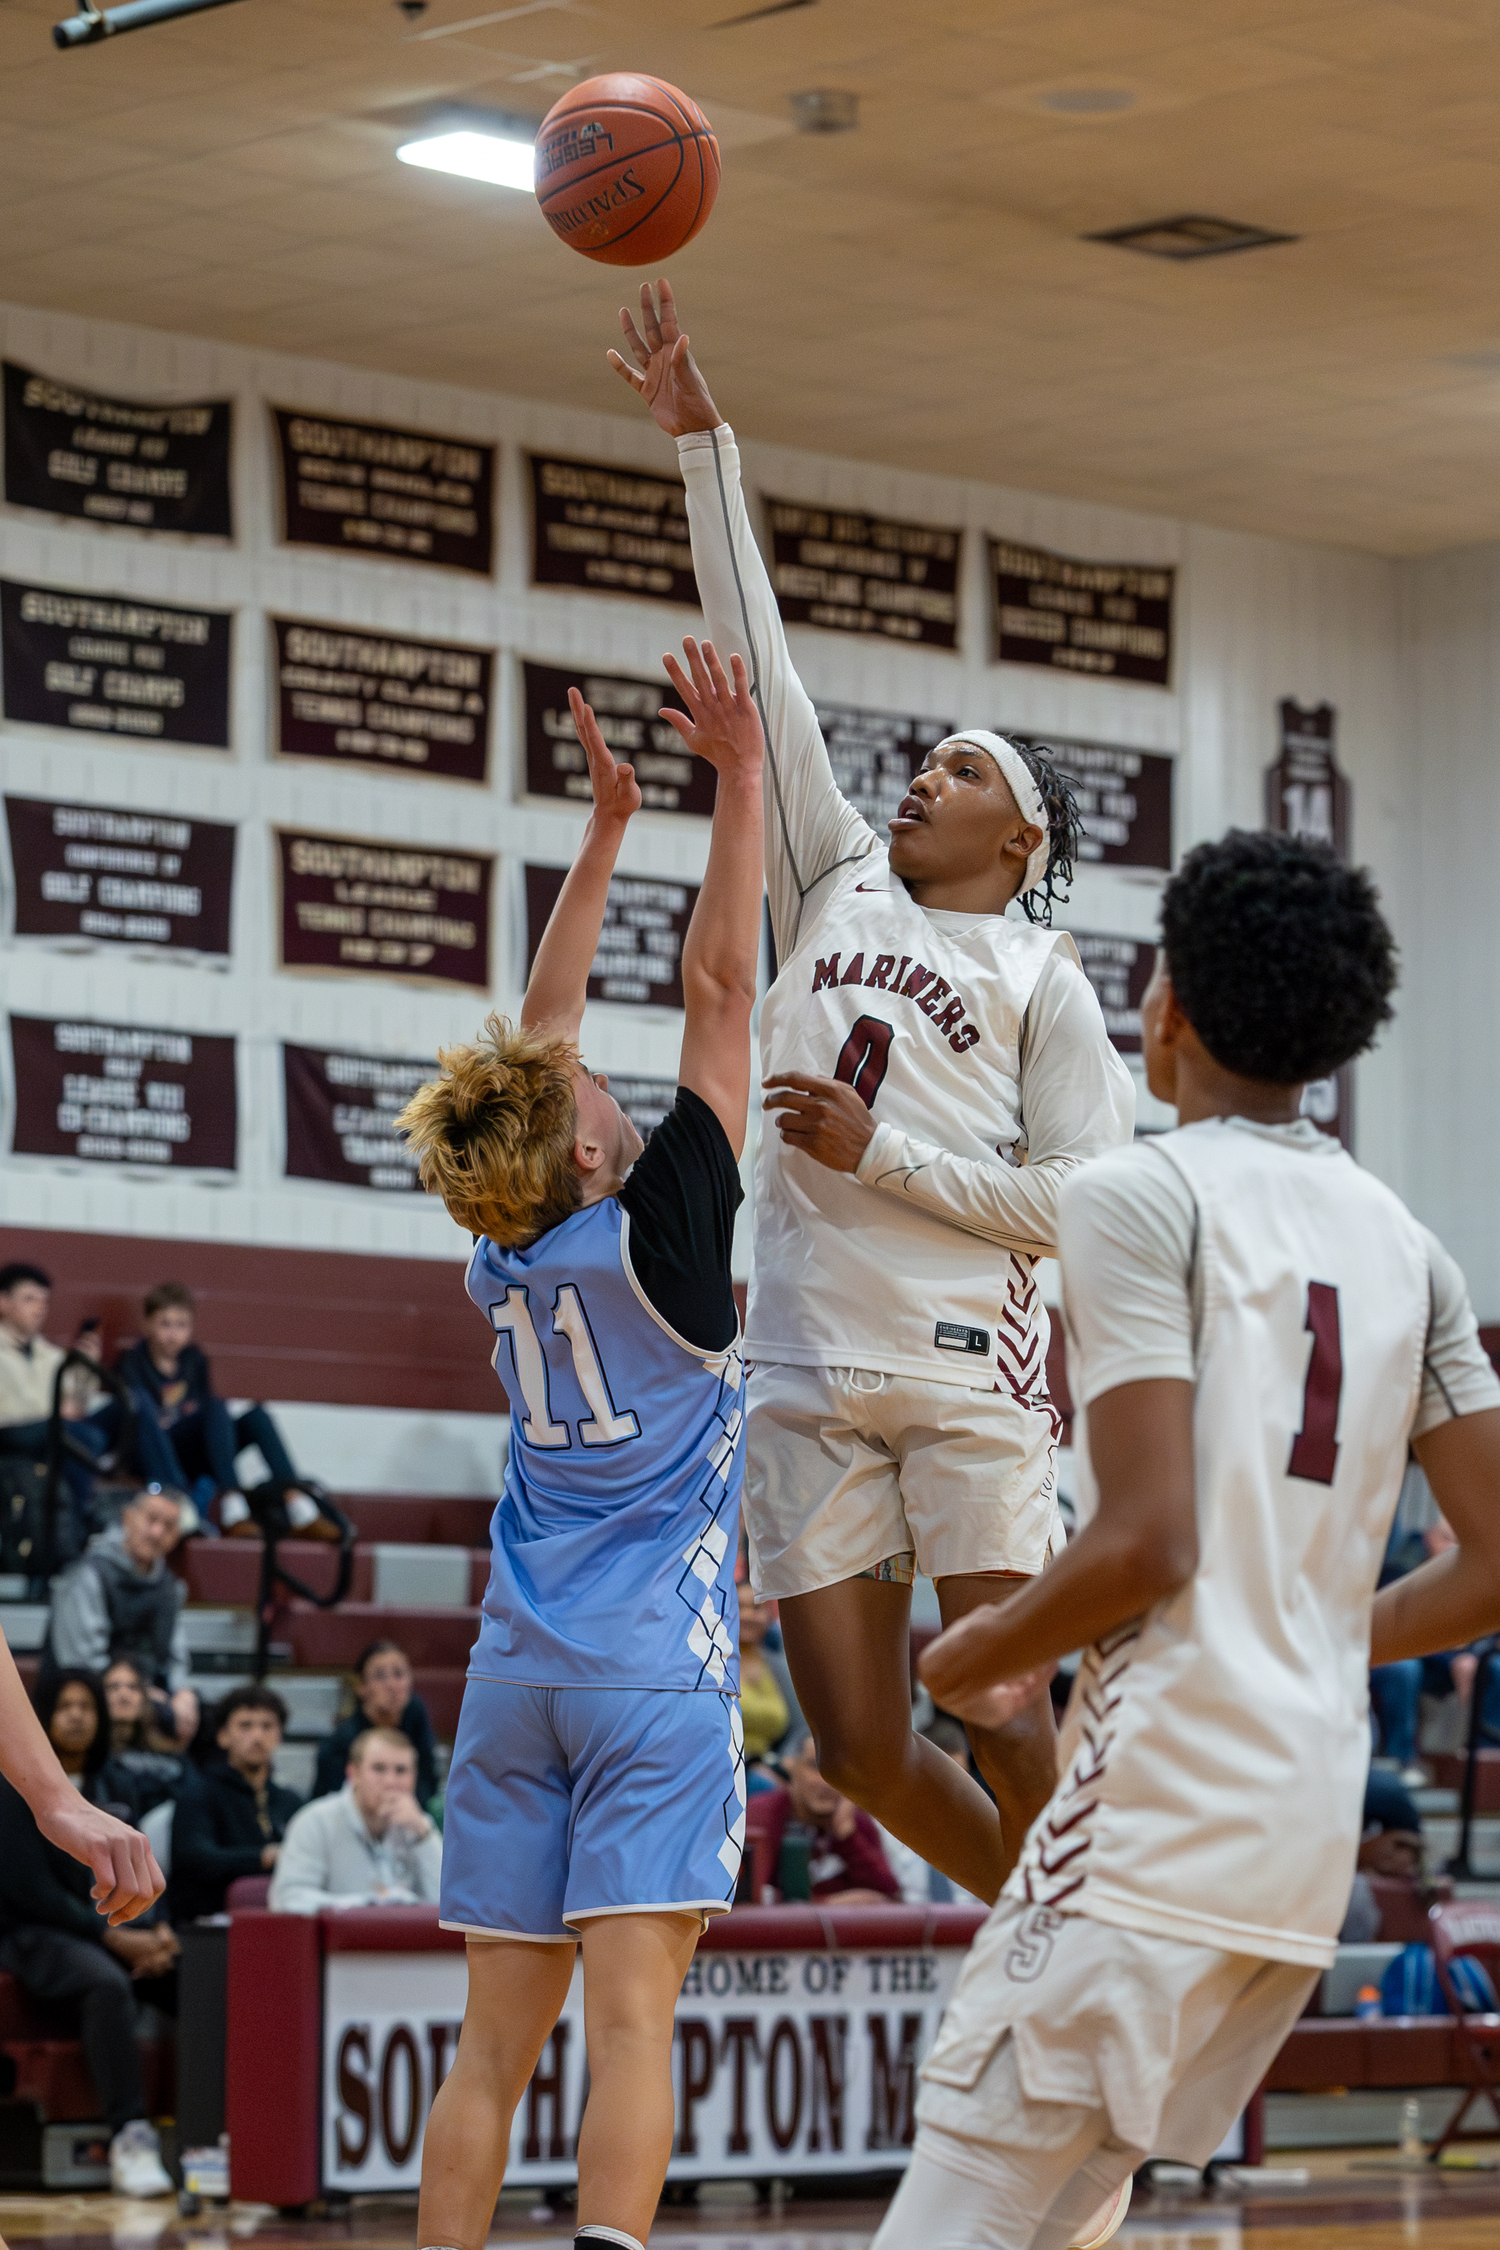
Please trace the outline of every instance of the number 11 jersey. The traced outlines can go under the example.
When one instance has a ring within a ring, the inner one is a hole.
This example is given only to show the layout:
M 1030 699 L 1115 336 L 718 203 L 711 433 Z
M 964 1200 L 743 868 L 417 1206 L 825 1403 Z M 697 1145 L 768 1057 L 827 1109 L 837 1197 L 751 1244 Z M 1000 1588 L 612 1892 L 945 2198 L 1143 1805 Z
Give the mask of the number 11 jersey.
M 495 1333 L 493 1363 L 511 1399 L 511 1431 L 503 1493 L 492 1521 L 492 1565 L 468 1676 L 523 1685 L 738 1692 L 736 1563 L 743 1464 L 743 1361 L 739 1336 L 717 1351 L 685 1338 L 660 1309 L 662 1301 L 702 1327 L 717 1318 L 736 1330 L 727 1267 L 739 1175 L 727 1139 L 705 1103 L 683 1089 L 618 1196 L 582 1208 L 525 1249 L 479 1240 L 469 1265 L 467 1291 Z

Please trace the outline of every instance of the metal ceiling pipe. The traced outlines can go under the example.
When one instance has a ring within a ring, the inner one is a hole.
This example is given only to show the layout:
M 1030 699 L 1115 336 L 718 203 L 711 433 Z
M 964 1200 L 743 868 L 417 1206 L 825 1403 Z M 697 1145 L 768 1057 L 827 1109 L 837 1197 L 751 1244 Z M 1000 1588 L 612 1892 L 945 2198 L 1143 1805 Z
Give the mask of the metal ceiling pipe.
M 97 42 L 113 35 L 199 12 L 208 8 L 228 4 L 228 0 L 123 0 L 123 4 L 103 10 L 89 9 L 53 25 L 53 39 L 57 47 L 65 49 Z

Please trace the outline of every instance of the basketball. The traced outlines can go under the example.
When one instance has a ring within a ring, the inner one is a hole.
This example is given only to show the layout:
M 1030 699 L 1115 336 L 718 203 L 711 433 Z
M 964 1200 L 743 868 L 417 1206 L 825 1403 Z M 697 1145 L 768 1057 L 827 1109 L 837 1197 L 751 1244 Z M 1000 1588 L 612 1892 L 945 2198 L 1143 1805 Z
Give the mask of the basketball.
M 617 71 L 592 78 L 563 95 L 543 121 L 536 140 L 536 195 L 549 225 L 563 243 L 596 261 L 623 266 L 655 266 L 679 250 L 700 231 L 713 206 L 720 178 L 719 144 L 698 105 L 668 83 L 642 74 Z

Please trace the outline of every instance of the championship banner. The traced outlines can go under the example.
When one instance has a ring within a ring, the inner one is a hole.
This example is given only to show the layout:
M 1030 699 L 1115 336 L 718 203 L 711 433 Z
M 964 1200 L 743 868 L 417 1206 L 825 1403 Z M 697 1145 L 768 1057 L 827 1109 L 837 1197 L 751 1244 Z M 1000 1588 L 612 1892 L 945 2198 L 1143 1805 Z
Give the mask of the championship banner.
M 1020 746 L 1045 750 L 1072 784 L 1085 831 L 1076 857 L 1080 863 L 1133 866 L 1169 871 L 1172 864 L 1172 797 L 1175 760 L 1171 756 L 1052 735 L 1040 736 L 1000 730 Z
M 533 502 L 532 583 L 629 594 L 698 608 L 700 602 L 692 566 L 685 489 L 680 480 L 614 465 L 530 456 Z
M 526 661 L 522 665 L 525 697 L 525 788 L 529 795 L 591 803 L 592 793 L 584 751 L 578 740 L 566 691 L 576 685 L 593 710 L 605 742 L 618 759 L 632 763 L 642 793 L 643 809 L 712 816 L 716 784 L 715 769 L 689 753 L 674 729 L 656 715 L 664 707 L 686 709 L 665 675 L 657 682 L 628 676 L 585 673 Z
M 488 989 L 493 857 L 421 846 L 401 846 L 277 830 L 281 888 L 281 967 L 391 974 Z
M 608 1075 L 610 1092 L 645 1141 L 674 1106 L 677 1089 L 676 1080 L 620 1075 L 611 1071 Z
M 587 999 L 681 1010 L 684 1004 L 681 971 L 682 944 L 698 893 L 698 885 L 616 874 L 611 878 L 603 927 L 587 984 Z M 566 869 L 527 864 L 525 873 L 528 974 L 566 874 Z
M 904 2168 L 913 2144 L 917 2077 L 966 1957 L 962 1947 L 880 1951 L 699 1953 L 689 1968 L 677 2006 L 673 2062 L 676 2126 L 668 2179 L 853 2174 Z M 359 2194 L 417 2187 L 426 2115 L 454 2059 L 468 1981 L 462 1955 L 331 1952 L 325 1961 L 323 2006 L 324 2190 Z M 576 2141 L 587 2088 L 581 1966 L 515 2116 L 506 2173 L 509 2186 L 562 2184 L 576 2178 Z
M 1110 1042 L 1122 1056 L 1142 1053 L 1141 1004 L 1153 970 L 1156 950 L 1154 941 L 1071 931 L 1085 973 L 1099 1000 Z
M 849 510 L 834 510 L 769 498 L 764 501 L 772 544 L 771 579 L 782 620 L 856 634 L 878 634 L 916 644 L 956 649 L 961 531 L 926 527 Z
M 233 537 L 230 468 L 233 407 L 230 400 L 178 405 L 152 405 L 103 397 L 8 362 L 4 362 L 4 495 L 7 503 L 149 531 Z
M 1101 563 L 1066 557 L 994 537 L 989 543 L 999 660 L 1165 686 L 1170 680 L 1174 569 L 1168 566 Z
M 0 643 L 3 647 L 3 706 L 5 718 L 47 726 L 228 749 L 231 612 L 188 610 L 126 597 L 92 594 L 0 581 Z
M 826 744 L 837 786 L 883 840 L 887 840 L 888 825 L 928 751 L 955 731 L 950 722 L 868 710 L 843 704 L 815 703 L 816 716 Z
M 458 569 L 489 577 L 492 570 L 495 445 L 272 408 L 280 454 L 284 542 Z
M 172 952 L 229 955 L 235 828 L 229 825 L 124 809 L 6 797 L 5 803 L 15 895 L 15 935 L 27 937 L 90 939 Z
M 1351 788 L 1335 757 L 1336 710 L 1326 701 L 1310 710 L 1289 697 L 1279 704 L 1280 756 L 1266 772 L 1266 824 L 1272 831 L 1302 836 L 1328 845 L 1343 862 L 1350 857 Z M 1309 1084 L 1304 1093 L 1301 1112 L 1347 1149 L 1353 1146 L 1353 1069 L 1347 1064 L 1327 1078 Z
M 59 1021 L 12 1016 L 10 1022 L 16 1101 L 13 1147 L 16 1154 L 165 1167 L 234 1171 L 237 1151 L 235 1039 L 86 1021 Z
M 404 1061 L 282 1045 L 286 1124 L 285 1175 L 385 1191 L 417 1191 L 421 1185 L 415 1160 L 404 1138 L 395 1131 L 395 1119 L 418 1088 L 437 1076 L 436 1060 Z
M 315 758 L 388 770 L 409 770 L 481 783 L 487 779 L 493 659 L 491 650 L 395 637 L 378 632 L 271 618 L 277 652 L 279 754 Z

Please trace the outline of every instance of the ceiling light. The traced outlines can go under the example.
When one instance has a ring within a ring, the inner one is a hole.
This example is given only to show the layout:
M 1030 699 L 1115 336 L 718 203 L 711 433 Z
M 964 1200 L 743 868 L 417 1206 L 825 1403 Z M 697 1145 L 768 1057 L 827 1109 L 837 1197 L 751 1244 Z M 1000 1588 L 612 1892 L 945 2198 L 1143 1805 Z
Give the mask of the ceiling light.
M 454 130 L 404 143 L 396 152 L 398 159 L 407 164 L 530 193 L 535 187 L 535 143 L 524 139 L 471 130 Z
M 1112 114 L 1127 110 L 1134 106 L 1137 96 L 1128 89 L 1100 87 L 1070 87 L 1051 90 L 1038 96 L 1039 106 L 1059 114 L 1080 116 Z
M 1120 246 L 1146 254 L 1174 260 L 1188 260 L 1262 246 L 1295 242 L 1297 237 L 1252 225 L 1192 214 L 1093 234 L 1082 239 Z

